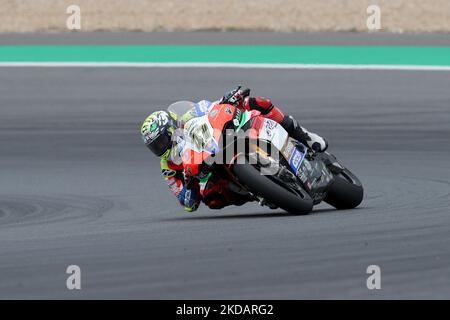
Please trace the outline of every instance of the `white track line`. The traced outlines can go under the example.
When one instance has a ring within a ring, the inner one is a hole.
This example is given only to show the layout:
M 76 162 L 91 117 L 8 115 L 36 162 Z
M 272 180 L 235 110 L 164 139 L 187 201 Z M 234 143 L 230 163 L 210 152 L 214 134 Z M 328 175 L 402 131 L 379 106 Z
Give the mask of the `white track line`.
M 135 68 L 231 68 L 254 69 L 313 69 L 336 70 L 400 70 L 423 71 L 450 71 L 450 66 L 437 66 L 415 65 L 377 65 L 371 64 L 363 65 L 341 64 L 292 64 L 276 63 L 272 64 L 262 63 L 207 63 L 201 62 L 177 63 L 131 62 L 0 62 L 0 67 L 84 67 L 103 68 L 128 67 Z

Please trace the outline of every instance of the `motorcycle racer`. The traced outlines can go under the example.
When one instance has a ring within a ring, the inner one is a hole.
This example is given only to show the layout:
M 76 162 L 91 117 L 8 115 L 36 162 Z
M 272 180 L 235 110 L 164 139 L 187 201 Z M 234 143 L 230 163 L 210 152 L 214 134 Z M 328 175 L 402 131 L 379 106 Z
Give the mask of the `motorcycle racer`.
M 156 156 L 160 157 L 160 163 L 162 175 L 184 209 L 189 212 L 195 211 L 199 206 L 202 200 L 210 209 L 219 209 L 229 205 L 241 205 L 249 200 L 248 195 L 240 193 L 239 187 L 219 177 L 214 177 L 204 185 L 200 185 L 198 179 L 193 179 L 185 171 L 183 166 L 182 155 L 185 139 L 181 133 L 184 124 L 195 117 L 203 116 L 203 111 L 197 106 L 203 106 L 207 108 L 215 104 L 230 104 L 245 110 L 258 110 L 261 115 L 277 122 L 286 130 L 291 137 L 298 140 L 307 145 L 316 152 L 324 152 L 328 146 L 326 140 L 314 133 L 308 131 L 300 125 L 292 116 L 286 115 L 267 98 L 259 97 L 250 97 L 250 89 L 239 86 L 235 89 L 230 91 L 219 100 L 213 103 L 203 100 L 179 118 L 174 112 L 160 111 L 154 112 L 146 118 L 141 127 L 141 133 L 145 144 Z

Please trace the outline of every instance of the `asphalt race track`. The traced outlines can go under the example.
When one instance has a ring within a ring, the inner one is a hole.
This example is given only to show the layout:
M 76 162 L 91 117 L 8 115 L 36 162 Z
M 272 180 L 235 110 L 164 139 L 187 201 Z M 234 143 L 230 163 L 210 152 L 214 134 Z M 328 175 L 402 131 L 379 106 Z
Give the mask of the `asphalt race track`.
M 450 298 L 450 72 L 290 70 L 86 68 L 0 68 L 0 298 L 49 298 L 68 299 L 91 298 L 233 299 L 386 298 Z M 304 126 L 329 138 L 331 151 L 359 176 L 365 187 L 365 199 L 360 209 L 338 212 L 324 203 L 308 216 L 292 216 L 253 204 L 216 211 L 203 207 L 193 214 L 184 212 L 169 192 L 159 173 L 159 163 L 142 144 L 139 134 L 141 122 L 152 110 L 182 99 L 214 99 L 238 83 L 246 83 L 255 93 L 269 97 L 284 110 L 301 120 Z M 66 290 L 66 267 L 73 264 L 81 266 L 82 290 Z M 382 274 L 382 290 L 368 290 L 366 268 L 370 265 L 380 265 Z

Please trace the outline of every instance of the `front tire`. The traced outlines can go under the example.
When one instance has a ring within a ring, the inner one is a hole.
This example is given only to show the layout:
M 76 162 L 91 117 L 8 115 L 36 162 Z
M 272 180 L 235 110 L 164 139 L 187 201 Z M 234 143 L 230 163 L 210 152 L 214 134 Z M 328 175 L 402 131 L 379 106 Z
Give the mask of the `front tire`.
M 362 202 L 364 193 L 362 185 L 360 181 L 349 170 L 345 169 L 342 172 L 335 176 L 335 180 L 330 187 L 324 200 L 326 202 L 337 209 L 352 209 L 357 207 Z
M 284 187 L 274 181 L 267 176 L 263 175 L 252 165 L 247 163 L 243 164 L 236 164 L 233 169 L 234 173 L 240 182 L 249 188 L 249 191 L 259 196 L 276 205 L 286 211 L 292 214 L 303 215 L 310 213 L 313 207 L 313 201 L 309 195 L 304 191 L 299 194 L 294 193 L 294 191 Z

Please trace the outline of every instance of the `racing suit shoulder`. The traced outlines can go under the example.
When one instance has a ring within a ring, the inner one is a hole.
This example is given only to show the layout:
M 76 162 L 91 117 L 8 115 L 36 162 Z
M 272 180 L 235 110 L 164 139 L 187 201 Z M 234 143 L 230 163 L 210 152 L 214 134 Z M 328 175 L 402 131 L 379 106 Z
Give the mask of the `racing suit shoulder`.
M 204 116 L 213 105 L 214 103 L 210 101 L 206 100 L 201 100 L 195 104 L 193 108 L 192 108 L 188 111 L 181 117 L 181 121 L 183 125 L 190 120 L 196 117 L 199 117 Z
M 190 120 L 198 116 L 196 112 L 195 108 L 191 108 L 191 109 L 181 116 L 181 124 L 183 125 L 187 123 Z

